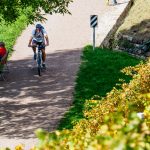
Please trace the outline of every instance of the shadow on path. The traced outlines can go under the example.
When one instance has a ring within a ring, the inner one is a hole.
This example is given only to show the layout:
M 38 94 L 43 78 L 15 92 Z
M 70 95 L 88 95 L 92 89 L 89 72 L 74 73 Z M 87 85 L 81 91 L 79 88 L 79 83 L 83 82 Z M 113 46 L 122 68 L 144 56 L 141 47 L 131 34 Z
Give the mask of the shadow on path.
M 69 50 L 57 51 L 54 53 L 47 55 L 47 69 L 40 78 L 37 74 L 37 69 L 35 68 L 36 64 L 34 64 L 30 57 L 24 60 L 13 61 L 9 61 L 10 72 L 7 76 L 7 82 L 0 81 L 0 136 L 5 136 L 11 138 L 15 137 L 24 138 L 34 137 L 34 131 L 38 128 L 43 128 L 49 131 L 56 130 L 58 123 L 63 116 L 65 112 L 70 106 L 72 102 L 73 88 L 76 75 L 80 63 L 80 59 L 81 49 L 74 50 Z

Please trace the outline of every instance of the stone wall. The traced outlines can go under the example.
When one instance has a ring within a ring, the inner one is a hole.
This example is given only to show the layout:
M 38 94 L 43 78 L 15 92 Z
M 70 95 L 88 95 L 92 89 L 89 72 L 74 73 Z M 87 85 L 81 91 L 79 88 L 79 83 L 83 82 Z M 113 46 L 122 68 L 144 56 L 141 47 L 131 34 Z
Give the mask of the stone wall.
M 123 51 L 125 51 L 131 54 L 133 54 L 137 56 L 141 56 L 142 58 L 146 57 L 145 58 L 150 56 L 150 40 L 145 40 L 147 41 L 141 40 L 137 40 L 132 37 L 133 36 L 125 35 L 121 35 L 121 36 L 119 39 L 118 37 L 114 39 L 118 42 L 116 46 L 115 44 L 113 47 L 115 49 L 119 49 Z

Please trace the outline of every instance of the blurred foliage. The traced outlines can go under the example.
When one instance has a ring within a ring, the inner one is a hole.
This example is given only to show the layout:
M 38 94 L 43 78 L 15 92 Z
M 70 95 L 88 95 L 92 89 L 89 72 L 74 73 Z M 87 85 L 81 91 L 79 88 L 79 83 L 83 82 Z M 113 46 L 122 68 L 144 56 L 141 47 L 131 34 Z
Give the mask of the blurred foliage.
M 32 10 L 32 12 L 25 15 L 28 15 L 29 21 L 30 23 L 34 21 L 41 21 L 45 19 L 44 15 L 47 13 L 50 14 L 55 13 L 59 13 L 63 14 L 65 13 L 69 13 L 69 10 L 68 12 L 67 8 L 70 2 L 72 2 L 72 0 L 1 0 L 0 3 L 0 12 L 1 16 L 0 19 L 4 18 L 3 19 L 8 22 L 12 22 L 16 20 L 20 15 L 22 12 L 23 11 L 30 7 Z

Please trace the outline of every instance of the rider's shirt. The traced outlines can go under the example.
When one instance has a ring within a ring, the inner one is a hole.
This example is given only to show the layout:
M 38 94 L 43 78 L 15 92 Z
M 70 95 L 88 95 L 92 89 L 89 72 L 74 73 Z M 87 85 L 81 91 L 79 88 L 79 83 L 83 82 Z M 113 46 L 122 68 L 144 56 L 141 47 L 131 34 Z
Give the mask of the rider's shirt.
M 35 28 L 32 32 L 33 41 L 34 40 L 38 42 L 43 42 L 44 44 L 45 40 L 44 37 L 48 34 L 46 32 L 43 28 L 40 32 L 35 31 L 37 30 Z

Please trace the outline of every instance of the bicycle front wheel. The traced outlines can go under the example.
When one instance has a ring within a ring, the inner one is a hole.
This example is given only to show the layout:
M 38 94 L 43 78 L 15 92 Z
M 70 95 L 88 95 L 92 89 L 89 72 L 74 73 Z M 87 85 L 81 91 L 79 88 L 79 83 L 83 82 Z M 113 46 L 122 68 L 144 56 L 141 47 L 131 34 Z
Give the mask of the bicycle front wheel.
M 41 76 L 41 68 L 42 67 L 38 66 L 38 75 Z

